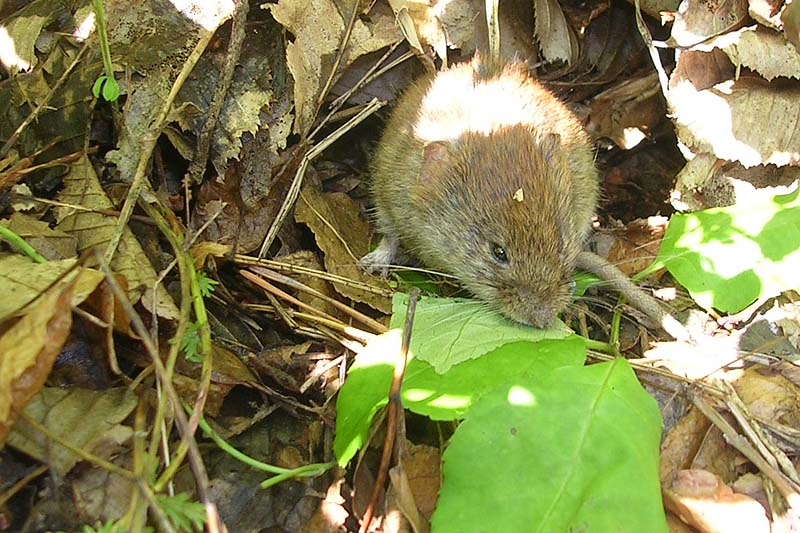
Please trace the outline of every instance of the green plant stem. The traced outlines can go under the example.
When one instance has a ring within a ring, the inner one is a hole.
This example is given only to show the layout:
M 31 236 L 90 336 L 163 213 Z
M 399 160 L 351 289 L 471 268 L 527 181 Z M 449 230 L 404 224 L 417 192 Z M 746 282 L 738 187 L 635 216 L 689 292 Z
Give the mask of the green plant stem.
M 29 257 L 34 261 L 38 263 L 46 263 L 47 259 L 42 256 L 20 236 L 0 223 L 0 238 L 2 238 L 8 242 L 13 246 Z
M 111 59 L 110 50 L 104 16 L 102 0 L 93 0 L 93 6 L 103 61 L 105 74 L 110 79 L 114 78 L 113 65 Z
M 584 339 L 587 349 L 592 350 L 599 352 L 608 354 L 618 356 L 618 351 L 613 344 L 609 343 L 602 342 L 582 337 Z
M 267 488 L 282 481 L 296 477 L 310 477 L 322 474 L 336 464 L 334 462 L 324 463 L 316 463 L 290 469 L 274 466 L 257 460 L 245 454 L 234 447 L 225 440 L 205 421 L 204 417 L 199 416 L 199 426 L 205 435 L 217 444 L 219 448 L 241 462 L 258 470 L 277 475 L 268 479 L 261 483 L 261 488 Z M 191 415 L 191 410 L 188 405 L 184 404 L 186 411 Z

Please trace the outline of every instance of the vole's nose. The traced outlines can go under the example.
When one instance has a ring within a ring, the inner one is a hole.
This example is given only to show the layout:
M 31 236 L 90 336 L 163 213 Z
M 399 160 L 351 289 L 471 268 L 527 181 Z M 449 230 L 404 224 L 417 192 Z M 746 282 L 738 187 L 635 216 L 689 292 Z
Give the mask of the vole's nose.
M 521 321 L 538 328 L 544 329 L 549 327 L 553 324 L 557 312 L 552 302 L 544 301 L 531 287 L 522 287 L 518 289 L 518 294 L 524 316 Z

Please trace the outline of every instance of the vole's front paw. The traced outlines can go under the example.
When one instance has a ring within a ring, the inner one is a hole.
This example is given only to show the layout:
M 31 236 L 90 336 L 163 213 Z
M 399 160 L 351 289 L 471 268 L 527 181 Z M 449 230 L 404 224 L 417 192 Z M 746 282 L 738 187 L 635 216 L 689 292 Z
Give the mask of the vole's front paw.
M 384 237 L 376 249 L 363 257 L 359 261 L 359 267 L 370 274 L 378 274 L 384 278 L 388 277 L 388 270 L 390 265 L 394 264 L 397 258 L 399 246 L 399 242 L 396 238 Z

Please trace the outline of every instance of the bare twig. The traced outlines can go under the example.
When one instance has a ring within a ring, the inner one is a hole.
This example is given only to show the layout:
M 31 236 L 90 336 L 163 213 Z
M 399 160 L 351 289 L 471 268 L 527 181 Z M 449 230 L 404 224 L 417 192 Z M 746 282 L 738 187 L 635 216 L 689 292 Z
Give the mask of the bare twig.
M 206 166 L 212 137 L 228 91 L 232 81 L 235 69 L 240 57 L 246 28 L 245 22 L 249 9 L 249 0 L 237 0 L 232 22 L 231 33 L 226 56 L 220 79 L 205 115 L 205 121 L 197 140 L 194 156 L 188 167 L 184 180 L 187 217 L 190 212 L 188 204 L 190 196 L 188 189 L 191 183 L 199 183 Z
M 415 287 L 410 290 L 400 352 L 395 363 L 393 378 L 389 393 L 389 404 L 387 410 L 387 423 L 385 440 L 379 468 L 369 503 L 364 514 L 359 533 L 364 533 L 368 530 L 376 506 L 388 474 L 389 464 L 396 446 L 403 444 L 396 441 L 397 433 L 397 426 L 401 421 L 403 407 L 400 393 L 407 362 L 407 357 L 412 333 L 415 310 L 419 293 L 419 289 Z

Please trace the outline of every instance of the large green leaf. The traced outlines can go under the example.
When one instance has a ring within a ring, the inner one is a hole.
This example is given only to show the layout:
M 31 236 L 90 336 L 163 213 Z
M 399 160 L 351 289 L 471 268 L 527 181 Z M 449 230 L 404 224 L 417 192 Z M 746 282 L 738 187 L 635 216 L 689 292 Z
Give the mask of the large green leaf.
M 786 290 L 800 288 L 800 200 L 796 191 L 782 196 L 768 196 L 755 193 L 749 201 L 731 207 L 711 209 L 684 215 L 673 215 L 667 228 L 655 266 L 665 265 L 679 283 L 686 287 L 695 301 L 706 309 L 715 308 L 724 312 L 738 312 L 758 299 L 776 295 Z
M 422 298 L 418 304 L 415 319 L 409 360 L 402 391 L 403 404 L 412 411 L 440 420 L 452 420 L 461 418 L 476 398 L 510 379 L 524 374 L 541 375 L 555 368 L 566 365 L 582 365 L 585 357 L 585 341 L 565 328 L 544 332 L 508 322 L 482 310 L 472 301 L 441 298 Z M 378 338 L 359 354 L 350 369 L 337 399 L 337 415 L 334 451 L 340 464 L 344 466 L 364 443 L 374 416 L 386 404 L 395 356 L 399 351 L 400 329 L 396 328 Z M 394 317 L 405 317 L 405 302 L 396 296 Z M 421 359 L 423 355 L 442 364 L 447 371 L 441 375 L 440 369 Z M 502 325 L 493 329 L 486 324 L 500 320 Z M 551 340 L 547 335 L 564 337 Z
M 546 532 L 579 531 L 657 532 L 667 530 L 660 494 L 658 468 L 661 421 L 657 404 L 641 387 L 626 360 L 619 360 L 587 367 L 563 367 L 541 376 L 524 376 L 479 398 L 454 435 L 444 455 L 443 485 L 432 523 L 432 532 Z
M 585 344 L 581 337 L 573 335 L 565 339 L 540 341 L 536 343 L 524 341 L 507 344 L 479 358 L 466 361 L 454 366 L 446 374 L 438 374 L 428 363 L 412 358 L 408 363 L 401 394 L 404 406 L 410 410 L 437 420 L 453 420 L 462 418 L 474 401 L 483 394 L 521 375 L 542 376 L 561 366 L 581 366 L 585 358 Z M 372 420 L 377 412 L 387 404 L 394 362 L 392 358 L 399 350 L 400 330 L 393 330 L 379 338 L 356 357 L 337 399 L 337 414 L 334 452 L 341 466 L 345 466 L 365 442 Z

